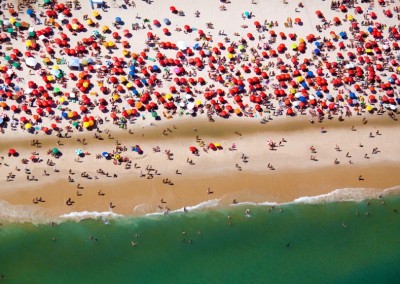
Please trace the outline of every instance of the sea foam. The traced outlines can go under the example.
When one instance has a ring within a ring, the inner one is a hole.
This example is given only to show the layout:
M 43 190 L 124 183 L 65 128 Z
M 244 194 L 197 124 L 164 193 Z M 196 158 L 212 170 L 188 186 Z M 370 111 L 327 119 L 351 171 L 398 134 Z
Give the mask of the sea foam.
M 108 218 L 114 218 L 123 217 L 123 215 L 117 214 L 113 212 L 109 211 L 104 212 L 90 211 L 82 211 L 78 212 L 73 212 L 59 216 L 61 217 L 59 218 L 76 220 L 89 219 Z

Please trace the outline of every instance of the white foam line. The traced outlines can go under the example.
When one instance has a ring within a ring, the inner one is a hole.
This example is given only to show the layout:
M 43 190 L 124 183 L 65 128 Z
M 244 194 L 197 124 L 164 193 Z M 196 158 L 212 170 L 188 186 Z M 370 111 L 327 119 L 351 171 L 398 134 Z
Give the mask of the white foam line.
M 198 210 L 202 209 L 215 207 L 219 205 L 220 200 L 218 199 L 212 199 L 214 200 L 210 200 L 203 202 L 202 202 L 196 205 L 192 206 L 185 207 L 169 212 L 169 214 L 174 213 L 180 213 L 185 212 L 185 208 L 188 211 Z M 162 212 L 152 212 L 154 213 L 149 213 L 144 216 L 156 216 L 163 215 L 166 213 Z
M 73 212 L 66 214 L 60 216 L 60 218 L 77 220 L 88 219 L 107 218 L 114 218 L 123 217 L 123 215 L 117 214 L 110 211 L 105 212 L 89 211 L 82 211 L 80 212 Z

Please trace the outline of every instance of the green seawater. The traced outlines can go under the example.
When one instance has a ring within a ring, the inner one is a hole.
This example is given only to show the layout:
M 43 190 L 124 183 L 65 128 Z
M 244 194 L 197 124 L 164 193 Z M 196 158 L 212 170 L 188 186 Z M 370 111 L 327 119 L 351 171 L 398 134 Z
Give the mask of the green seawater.
M 0 272 L 5 278 L 0 283 L 219 283 L 400 283 L 400 197 L 386 197 L 384 206 L 381 199 L 358 202 L 343 202 L 319 204 L 293 204 L 279 206 L 269 211 L 266 206 L 238 206 L 221 210 L 210 210 L 168 215 L 113 219 L 106 225 L 102 220 L 68 221 L 58 225 L 6 224 L 0 226 Z M 245 217 L 246 208 L 251 209 L 251 217 Z M 227 219 L 231 215 L 231 226 Z

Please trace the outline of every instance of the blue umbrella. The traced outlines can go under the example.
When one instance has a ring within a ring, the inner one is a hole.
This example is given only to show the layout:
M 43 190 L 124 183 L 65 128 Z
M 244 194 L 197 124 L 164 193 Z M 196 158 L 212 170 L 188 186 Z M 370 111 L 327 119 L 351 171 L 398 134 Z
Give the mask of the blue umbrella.
M 154 66 L 152 67 L 154 71 L 158 71 L 159 69 L 160 68 L 156 65 L 152 65 Z
M 391 84 L 392 83 L 394 82 L 394 79 L 390 77 L 388 80 Z
M 314 49 L 314 53 L 317 55 L 320 55 L 320 50 L 318 49 Z
M 32 9 L 28 9 L 26 13 L 27 13 L 27 15 L 31 16 L 35 13 L 34 12 Z
M 134 76 L 135 75 L 135 71 L 130 70 L 132 71 L 129 72 L 129 76 Z
M 351 99 L 357 99 L 357 97 L 355 93 L 354 92 L 350 92 L 349 96 L 350 96 Z
M 193 49 L 197 50 L 200 46 L 197 42 L 195 45 L 194 43 Z
M 346 32 L 343 31 L 339 33 L 340 37 L 344 38 L 348 37 L 347 36 Z
M 133 90 L 132 88 L 132 93 L 137 96 L 138 94 L 139 96 L 139 94 L 138 90 L 134 88 Z
M 367 29 L 369 33 L 372 33 L 373 31 L 373 27 L 368 27 L 368 29 Z
M 312 71 L 308 71 L 307 74 L 308 77 L 314 77 L 314 75 Z
M 115 22 L 120 23 L 121 22 L 121 18 L 120 17 L 116 17 L 115 20 Z
M 318 97 L 322 97 L 322 92 L 318 91 L 317 90 L 316 94 Z
M 315 46 L 318 47 L 322 46 L 321 45 L 321 43 L 317 41 L 316 43 L 315 41 Z
M 400 98 L 397 98 L 395 99 L 398 104 L 400 104 Z
M 67 119 L 68 117 L 68 116 L 67 112 L 62 112 L 62 114 L 61 114 L 63 118 Z
M 141 81 L 141 83 L 146 85 L 147 84 L 147 80 L 144 78 L 143 78 L 139 81 Z
M 299 96 L 299 101 L 303 102 L 304 103 L 308 102 L 307 101 L 307 99 L 305 97 L 301 96 L 300 98 Z
M 328 94 L 327 97 L 328 100 L 332 100 L 332 98 L 333 98 L 331 94 Z
M 304 81 L 303 81 L 300 83 L 301 85 L 304 89 L 309 89 L 309 88 L 306 82 Z
M 166 25 L 170 25 L 171 23 L 169 19 L 166 18 L 163 20 Z
M 250 17 L 250 13 L 246 11 L 245 13 L 244 11 L 244 16 L 248 18 Z
M 135 66 L 131 65 L 130 68 L 131 71 L 135 71 Z
M 102 152 L 102 156 L 104 157 L 108 157 L 109 153 L 108 155 L 108 152 Z

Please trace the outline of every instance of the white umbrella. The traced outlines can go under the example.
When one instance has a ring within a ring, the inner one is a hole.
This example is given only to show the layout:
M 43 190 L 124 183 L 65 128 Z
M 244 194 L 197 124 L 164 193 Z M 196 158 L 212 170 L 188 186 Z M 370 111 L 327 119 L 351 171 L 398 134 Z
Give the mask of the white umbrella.
M 188 109 L 190 110 L 194 109 L 195 105 L 194 103 L 189 103 L 187 106 Z
M 36 59 L 32 57 L 28 57 L 25 61 L 26 65 L 33 67 L 35 67 L 38 63 Z
M 186 43 L 182 41 L 178 41 L 176 44 L 177 47 L 181 50 L 186 50 L 188 47 Z

